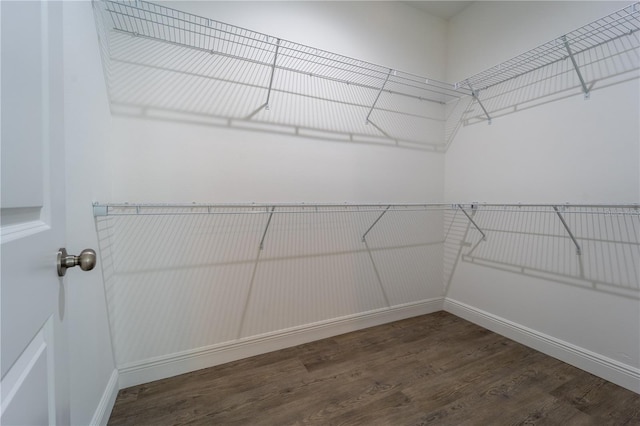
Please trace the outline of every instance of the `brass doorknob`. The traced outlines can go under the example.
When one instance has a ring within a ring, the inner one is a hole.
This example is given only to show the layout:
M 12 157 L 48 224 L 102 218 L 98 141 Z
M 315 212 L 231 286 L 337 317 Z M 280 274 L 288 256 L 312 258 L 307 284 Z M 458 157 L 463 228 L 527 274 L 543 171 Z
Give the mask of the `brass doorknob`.
M 87 271 L 91 270 L 95 267 L 97 258 L 96 253 L 93 249 L 85 249 L 78 256 L 68 255 L 66 249 L 67 248 L 60 248 L 57 255 L 57 268 L 58 276 L 61 277 L 65 275 L 68 268 L 79 266 L 83 271 Z

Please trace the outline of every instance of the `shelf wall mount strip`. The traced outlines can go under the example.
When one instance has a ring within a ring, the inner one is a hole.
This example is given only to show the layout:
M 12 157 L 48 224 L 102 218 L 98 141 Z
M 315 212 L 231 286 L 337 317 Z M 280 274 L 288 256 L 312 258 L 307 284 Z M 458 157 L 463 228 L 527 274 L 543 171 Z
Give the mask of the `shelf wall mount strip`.
M 560 39 L 564 46 L 572 63 L 580 82 L 584 95 L 584 99 L 586 100 L 590 99 L 590 92 L 586 84 L 576 60 L 574 56 L 568 41 L 566 35 L 560 38 Z

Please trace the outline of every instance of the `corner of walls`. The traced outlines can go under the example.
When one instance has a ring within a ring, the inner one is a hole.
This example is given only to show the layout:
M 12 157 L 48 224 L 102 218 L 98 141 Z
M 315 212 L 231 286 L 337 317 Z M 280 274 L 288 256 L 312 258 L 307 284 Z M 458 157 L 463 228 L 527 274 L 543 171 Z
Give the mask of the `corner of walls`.
M 637 71 L 608 86 L 597 81 L 590 100 L 585 101 L 579 89 L 549 101 L 526 106 L 493 121 L 492 125 L 474 123 L 461 127 L 445 156 L 445 200 L 499 203 L 637 203 L 640 199 L 640 130 L 638 123 L 640 100 L 637 96 L 639 80 Z M 527 275 L 522 269 L 466 259 L 453 264 L 444 306 L 446 310 L 636 392 L 640 391 L 640 304 L 635 293 L 628 297 L 599 290 L 584 277 L 562 275 L 549 270 Z M 475 2 L 449 23 L 447 37 L 447 76 L 450 81 L 460 80 L 621 8 L 629 3 L 599 2 Z M 593 247 L 591 257 L 583 256 L 584 262 L 608 256 L 610 247 Z M 488 241 L 499 241 L 504 233 L 488 232 Z M 499 248 L 492 246 L 493 256 L 505 259 L 508 255 L 498 253 Z M 534 227 L 532 219 L 522 219 L 520 225 Z M 534 235 L 521 243 L 540 244 Z M 627 267 L 634 261 L 618 254 Z M 507 219 L 499 217 L 494 228 L 499 228 Z M 589 230 L 578 230 L 578 238 L 587 235 Z M 630 293 L 638 291 L 632 284 Z M 562 250 L 554 256 L 564 256 Z

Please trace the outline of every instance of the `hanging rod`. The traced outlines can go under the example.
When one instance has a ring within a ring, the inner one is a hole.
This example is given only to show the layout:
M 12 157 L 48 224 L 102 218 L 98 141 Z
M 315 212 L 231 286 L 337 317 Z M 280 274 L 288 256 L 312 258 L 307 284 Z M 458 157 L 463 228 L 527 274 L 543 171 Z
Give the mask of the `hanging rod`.
M 458 204 L 455 206 L 462 206 L 467 209 L 469 208 L 484 212 L 493 211 L 499 211 L 519 213 L 556 213 L 552 209 L 556 207 L 566 214 L 614 215 L 623 215 L 640 216 L 640 204 L 571 204 L 567 203 L 563 204 L 526 204 L 520 203 L 502 204 L 480 203 L 468 203 L 466 204 Z
M 630 5 L 565 34 L 559 37 L 472 76 L 454 85 L 456 87 L 463 87 L 470 84 L 477 90 L 482 90 L 566 59 L 618 39 L 630 36 L 640 30 L 640 2 L 635 2 Z M 586 83 L 582 83 L 583 90 L 587 96 Z
M 241 203 L 234 204 L 214 203 L 207 204 L 199 203 L 93 203 L 93 213 L 95 217 L 112 216 L 153 215 L 229 214 L 252 214 L 327 213 L 376 212 L 381 213 L 386 210 L 395 211 L 413 211 L 456 210 L 460 209 L 481 211 L 502 211 L 518 213 L 532 212 L 537 213 L 555 213 L 554 208 L 558 208 L 563 214 L 584 214 L 625 215 L 640 216 L 640 204 L 524 204 L 520 203 L 502 204 L 480 203 L 471 203 L 366 203 L 362 204 L 346 203 Z
M 113 216 L 154 215 L 191 215 L 214 214 L 265 214 L 334 213 L 369 212 L 380 212 L 387 209 L 395 211 L 417 211 L 448 210 L 451 205 L 442 203 L 366 204 L 334 203 L 285 203 L 263 204 L 254 203 L 246 204 L 218 204 L 178 203 L 174 204 L 166 203 L 151 204 L 147 203 L 138 204 L 128 203 L 109 203 L 105 204 L 93 203 L 93 209 L 94 217 Z

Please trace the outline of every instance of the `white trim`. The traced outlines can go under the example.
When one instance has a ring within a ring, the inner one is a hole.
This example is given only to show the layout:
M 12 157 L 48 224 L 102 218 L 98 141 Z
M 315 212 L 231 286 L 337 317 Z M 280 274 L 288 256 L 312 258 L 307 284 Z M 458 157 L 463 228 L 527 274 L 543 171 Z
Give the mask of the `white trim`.
M 119 389 L 118 383 L 119 374 L 117 369 L 114 369 L 106 386 L 102 396 L 91 420 L 90 425 L 95 426 L 106 426 L 112 411 Z
M 120 389 L 185 373 L 196 370 L 305 343 L 345 333 L 442 310 L 444 298 L 440 297 L 366 312 L 332 319 L 260 335 L 150 359 L 118 367 Z
M 448 312 L 544 353 L 632 391 L 640 394 L 640 369 L 623 363 L 524 326 L 458 301 L 446 297 L 443 304 L 443 309 Z

